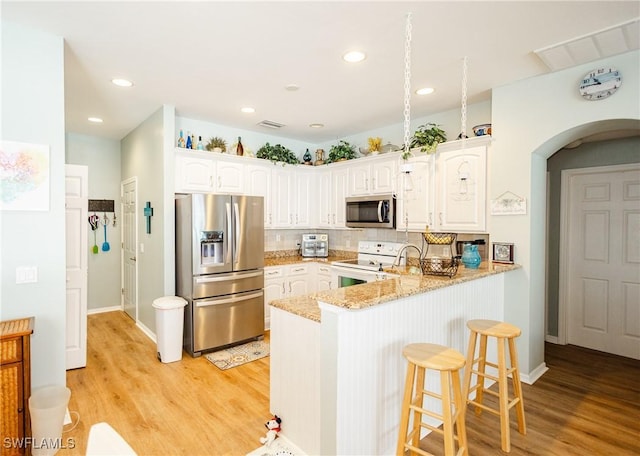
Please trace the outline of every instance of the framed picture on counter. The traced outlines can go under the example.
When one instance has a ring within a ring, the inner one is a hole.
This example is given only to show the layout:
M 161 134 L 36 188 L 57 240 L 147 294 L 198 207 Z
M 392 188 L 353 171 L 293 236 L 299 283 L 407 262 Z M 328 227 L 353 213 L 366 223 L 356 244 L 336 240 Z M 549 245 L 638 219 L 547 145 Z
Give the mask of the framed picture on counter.
M 494 242 L 492 245 L 492 262 L 514 264 L 514 243 L 508 243 Z

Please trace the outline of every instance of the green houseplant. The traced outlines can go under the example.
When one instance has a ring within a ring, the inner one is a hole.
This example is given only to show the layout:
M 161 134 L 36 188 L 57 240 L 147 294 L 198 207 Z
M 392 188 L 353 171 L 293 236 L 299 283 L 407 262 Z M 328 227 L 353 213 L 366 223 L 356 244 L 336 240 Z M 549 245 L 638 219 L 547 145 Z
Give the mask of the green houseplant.
M 356 147 L 345 141 L 341 139 L 337 145 L 331 145 L 329 153 L 327 163 L 331 163 L 344 160 L 348 160 L 356 158 Z
M 294 153 L 289 149 L 279 144 L 271 146 L 268 142 L 257 151 L 256 156 L 258 158 L 270 160 L 275 163 L 280 162 L 291 164 L 297 164 L 300 162 Z
M 445 131 L 440 128 L 440 126 L 434 123 L 426 123 L 426 124 L 419 126 L 414 133 L 409 146 L 409 150 L 405 150 L 403 153 L 402 158 L 406 160 L 411 156 L 410 149 L 419 148 L 422 152 L 431 153 L 435 152 L 438 144 L 446 141 L 447 139 Z
M 219 137 L 212 137 L 209 141 L 205 147 L 207 151 L 222 152 L 226 152 L 226 145 L 227 145 L 225 140 Z M 220 149 L 221 150 L 216 150 L 216 149 Z

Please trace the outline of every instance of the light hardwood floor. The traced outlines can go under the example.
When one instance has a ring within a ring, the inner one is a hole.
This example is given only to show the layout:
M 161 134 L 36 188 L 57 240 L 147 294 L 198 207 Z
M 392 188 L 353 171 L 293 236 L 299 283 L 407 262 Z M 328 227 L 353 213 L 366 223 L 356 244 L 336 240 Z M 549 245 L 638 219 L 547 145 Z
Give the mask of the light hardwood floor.
M 181 363 L 162 364 L 156 358 L 156 347 L 123 312 L 113 312 L 88 316 L 88 362 L 86 368 L 67 372 L 67 383 L 72 392 L 69 409 L 80 413 L 80 424 L 62 437 L 75 439 L 76 449 L 63 449 L 58 455 L 85 454 L 88 432 L 93 423 L 107 421 L 124 437 L 139 455 L 243 455 L 260 446 L 258 439 L 265 434 L 264 422 L 269 418 L 269 357 L 226 371 L 220 371 L 203 357 L 193 359 L 185 354 Z M 512 416 L 512 455 L 568 455 L 640 455 L 640 362 L 576 347 L 547 344 L 545 359 L 550 370 L 533 385 L 523 385 L 528 435 L 520 436 Z M 470 410 L 466 415 L 470 455 L 501 455 L 498 418 L 486 412 L 477 418 Z M 439 441 L 427 436 L 421 446 L 442 455 Z

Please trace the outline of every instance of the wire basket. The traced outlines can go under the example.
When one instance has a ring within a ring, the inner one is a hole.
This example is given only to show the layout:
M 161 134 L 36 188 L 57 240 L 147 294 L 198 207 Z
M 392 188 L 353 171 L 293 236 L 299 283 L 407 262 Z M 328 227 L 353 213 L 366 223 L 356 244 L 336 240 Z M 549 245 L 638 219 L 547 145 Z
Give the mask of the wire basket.
M 461 259 L 457 257 L 448 258 L 434 257 L 422 259 L 420 261 L 421 270 L 424 275 L 435 275 L 452 277 L 457 273 L 458 265 Z
M 457 233 L 446 233 L 424 232 L 423 236 L 425 240 L 428 244 L 445 245 L 449 245 L 453 243 L 457 237 Z

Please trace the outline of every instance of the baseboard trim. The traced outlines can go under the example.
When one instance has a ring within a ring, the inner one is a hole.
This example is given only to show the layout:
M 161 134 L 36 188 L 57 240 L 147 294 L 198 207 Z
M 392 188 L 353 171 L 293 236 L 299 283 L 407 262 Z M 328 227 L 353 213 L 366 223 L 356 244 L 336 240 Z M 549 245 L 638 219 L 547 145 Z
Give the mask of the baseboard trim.
M 555 344 L 559 344 L 559 340 L 557 336 L 546 335 L 545 337 L 545 341 L 551 343 Z
M 545 363 L 543 362 L 531 372 L 528 374 L 521 374 L 520 378 L 522 382 L 527 384 L 532 385 L 546 372 L 549 370 Z
M 87 312 L 88 315 L 118 311 L 122 311 L 122 306 L 112 306 L 110 307 L 104 307 L 92 309 L 88 309 Z
M 137 323 L 136 321 L 136 326 L 155 343 L 157 343 L 157 339 L 155 333 L 152 331 L 147 327 L 145 325 L 138 321 Z

